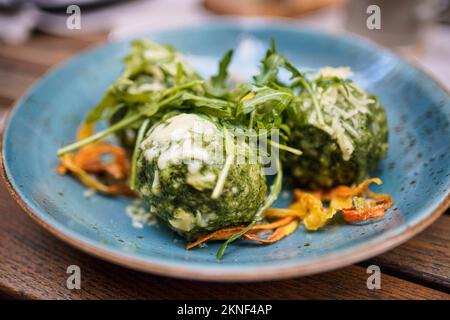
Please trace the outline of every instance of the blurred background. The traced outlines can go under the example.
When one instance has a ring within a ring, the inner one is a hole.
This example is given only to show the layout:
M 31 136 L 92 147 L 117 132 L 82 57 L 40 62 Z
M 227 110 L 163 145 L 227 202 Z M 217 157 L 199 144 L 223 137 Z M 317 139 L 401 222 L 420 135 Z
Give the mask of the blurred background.
M 87 39 L 94 35 L 101 40 L 117 40 L 144 31 L 150 31 L 168 28 L 180 27 L 191 24 L 197 24 L 226 15 L 246 17 L 250 16 L 262 19 L 282 19 L 294 25 L 306 25 L 330 32 L 350 32 L 359 34 L 390 48 L 422 67 L 450 89 L 450 8 L 449 0 L 254 0 L 0 0 L 0 47 L 17 47 L 32 41 L 34 36 L 44 34 L 71 39 Z M 368 28 L 367 23 L 368 16 L 377 12 L 368 10 L 372 4 L 380 8 L 381 29 Z M 68 17 L 78 12 L 69 5 L 77 5 L 81 14 L 80 28 L 68 28 Z

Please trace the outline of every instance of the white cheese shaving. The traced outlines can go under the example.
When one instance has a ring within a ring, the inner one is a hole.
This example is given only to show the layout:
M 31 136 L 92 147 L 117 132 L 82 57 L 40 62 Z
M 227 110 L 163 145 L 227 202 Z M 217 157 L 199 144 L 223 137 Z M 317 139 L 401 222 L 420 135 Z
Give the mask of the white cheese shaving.
M 157 161 L 159 169 L 163 170 L 172 164 L 189 163 L 196 160 L 206 163 L 211 160 L 207 149 L 202 146 L 202 141 L 210 139 L 220 132 L 215 125 L 209 121 L 195 114 L 180 114 L 155 127 L 148 136 L 141 144 L 141 149 L 145 150 L 144 155 L 149 162 L 158 157 Z M 195 170 L 198 166 L 198 164 L 191 166 L 191 170 Z
M 326 78 L 330 78 L 337 77 L 342 79 L 346 79 L 352 76 L 354 74 L 353 73 L 349 67 L 340 67 L 336 68 L 332 67 L 326 67 L 319 69 L 318 77 L 319 76 Z
M 181 208 L 177 208 L 172 219 L 169 219 L 169 222 L 174 228 L 179 230 L 188 232 L 192 229 L 194 225 L 195 219 L 194 215 L 192 213 L 188 212 Z
M 344 130 L 338 119 L 334 118 L 333 121 L 332 127 L 333 131 L 333 138 L 335 138 L 341 150 L 344 162 L 350 160 L 352 154 L 354 150 L 354 147 L 347 135 L 346 135 Z
M 133 227 L 138 228 L 140 229 L 144 227 L 144 225 L 149 224 L 156 223 L 156 220 L 152 214 L 145 209 L 142 205 L 141 201 L 136 201 L 126 207 L 126 214 L 131 218 Z
M 157 194 L 159 193 L 159 185 L 160 187 L 159 180 L 159 171 L 157 170 L 155 170 L 154 174 L 154 178 L 152 184 L 152 193 Z

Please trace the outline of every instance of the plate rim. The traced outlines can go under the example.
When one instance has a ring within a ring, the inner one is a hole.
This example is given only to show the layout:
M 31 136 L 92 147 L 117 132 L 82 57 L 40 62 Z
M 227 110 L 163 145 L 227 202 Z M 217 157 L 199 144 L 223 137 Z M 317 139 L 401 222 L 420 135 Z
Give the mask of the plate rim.
M 376 243 L 374 239 L 353 247 L 337 251 L 322 257 L 309 260 L 305 263 L 293 262 L 282 265 L 241 267 L 237 269 L 233 268 L 220 268 L 220 263 L 214 268 L 203 265 L 181 267 L 176 263 L 166 262 L 162 259 L 158 262 L 148 259 L 109 248 L 99 242 L 95 243 L 84 236 L 71 231 L 56 220 L 49 223 L 29 206 L 23 196 L 15 188 L 6 169 L 4 156 L 5 154 L 4 133 L 8 130 L 11 118 L 27 96 L 46 78 L 52 73 L 82 55 L 88 54 L 111 43 L 126 42 L 130 38 L 126 38 L 118 41 L 104 42 L 90 48 L 49 69 L 41 78 L 37 79 L 23 95 L 16 100 L 12 108 L 6 111 L 5 130 L 0 130 L 0 173 L 11 196 L 27 214 L 41 226 L 59 239 L 88 254 L 125 267 L 154 274 L 184 279 L 208 281 L 240 281 L 244 282 L 276 280 L 309 275 L 332 270 L 359 262 L 382 253 L 406 241 L 423 230 L 436 220 L 450 205 L 450 189 L 446 195 L 427 216 L 413 225 L 406 225 L 405 229 L 396 234 L 392 235 L 381 243 Z M 449 95 L 448 90 L 436 79 L 417 65 L 405 60 L 393 53 L 367 39 L 344 32 L 340 37 L 348 37 L 362 41 L 394 56 L 411 67 L 417 69 L 433 81 L 441 90 Z M 294 31 L 299 28 L 280 21 L 271 22 L 249 19 L 251 23 L 245 26 L 257 26 L 277 28 L 283 27 Z M 335 34 L 307 27 L 301 29 L 332 36 L 337 36 Z M 210 22 L 192 25 L 193 28 L 215 24 L 223 24 L 223 19 L 219 19 L 219 23 Z M 239 21 L 242 28 L 246 19 L 227 19 L 225 24 Z M 145 33 L 149 35 L 169 31 L 176 31 L 176 28 Z

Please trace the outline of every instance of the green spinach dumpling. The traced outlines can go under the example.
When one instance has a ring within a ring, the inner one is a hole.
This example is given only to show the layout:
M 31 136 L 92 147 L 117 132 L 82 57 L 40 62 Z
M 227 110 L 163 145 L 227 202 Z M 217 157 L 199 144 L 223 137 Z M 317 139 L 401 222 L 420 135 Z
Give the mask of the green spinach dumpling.
M 221 228 L 246 224 L 250 222 L 265 199 L 266 191 L 266 179 L 260 162 L 238 161 L 238 157 L 231 155 L 222 148 L 226 134 L 230 134 L 205 116 L 181 113 L 154 125 L 141 143 L 138 155 L 136 189 L 149 204 L 155 214 L 172 228 L 189 240 L 194 239 L 202 235 Z M 235 150 L 249 151 L 248 143 L 239 142 L 234 145 Z
M 298 100 L 294 101 L 288 109 L 286 120 L 292 132 L 289 138 L 289 145 L 299 149 L 304 153 L 300 157 L 287 153 L 285 165 L 295 183 L 303 187 L 312 189 L 327 188 L 342 184 L 349 185 L 362 181 L 369 173 L 375 169 L 376 165 L 384 156 L 387 150 L 388 127 L 385 112 L 376 97 L 368 95 L 351 81 L 346 79 L 351 74 L 348 68 L 323 68 L 311 82 L 314 99 L 308 90 L 302 91 Z

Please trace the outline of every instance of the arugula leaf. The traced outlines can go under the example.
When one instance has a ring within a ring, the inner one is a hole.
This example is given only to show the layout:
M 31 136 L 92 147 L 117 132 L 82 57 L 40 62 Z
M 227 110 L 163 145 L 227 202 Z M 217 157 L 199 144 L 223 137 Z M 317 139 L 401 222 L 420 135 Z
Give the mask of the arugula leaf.
M 224 100 L 212 98 L 196 95 L 191 93 L 185 92 L 182 96 L 183 102 L 188 102 L 187 106 L 190 106 L 198 111 L 202 111 L 210 115 L 215 116 L 219 116 L 223 118 L 228 118 L 232 117 L 236 104 L 232 102 Z
M 141 125 L 138 132 L 135 145 L 132 156 L 131 162 L 130 183 L 129 181 L 130 188 L 131 190 L 135 190 L 136 184 L 136 174 L 137 160 L 139 153 L 140 144 L 142 141 L 146 133 L 150 123 L 150 119 L 146 119 Z
M 219 62 L 218 73 L 210 77 L 209 81 L 205 85 L 206 93 L 213 97 L 226 99 L 230 99 L 231 89 L 227 83 L 228 77 L 228 68 L 231 62 L 233 54 L 233 50 L 229 50 L 223 57 Z
M 254 76 L 254 80 L 256 84 L 267 84 L 271 82 L 276 82 L 280 67 L 284 66 L 285 60 L 284 58 L 276 53 L 269 50 L 267 53 L 266 58 L 262 61 L 262 65 L 260 69 L 260 73 L 258 75 Z
M 112 88 L 109 88 L 106 93 L 102 98 L 100 102 L 92 109 L 90 111 L 87 116 L 86 121 L 88 124 L 94 123 L 100 120 L 104 112 L 108 109 L 118 104 L 116 99 L 115 98 L 112 93 Z
M 192 86 L 201 85 L 201 80 L 197 73 L 188 65 L 183 56 L 172 48 L 155 43 L 148 40 L 137 40 L 132 43 L 131 52 L 124 59 L 125 68 L 121 75 L 107 90 L 105 94 L 100 101 L 88 114 L 86 120 L 87 123 L 94 123 L 103 119 L 103 115 L 110 109 L 121 103 L 125 104 L 129 109 L 134 109 L 136 104 L 143 104 L 151 102 L 156 102 L 160 99 L 160 95 L 167 95 Z
M 291 100 L 293 96 L 292 92 L 285 90 L 275 90 L 268 87 L 259 87 L 254 90 L 255 95 L 251 98 L 243 101 L 241 111 L 246 114 L 256 110 L 256 114 L 261 114 L 275 111 L 279 113 L 288 105 Z
M 211 82 L 213 86 L 218 86 L 224 88 L 226 88 L 225 81 L 227 80 L 228 76 L 228 68 L 232 58 L 233 54 L 233 50 L 229 50 L 220 61 L 219 64 L 219 70 L 217 75 L 211 77 Z

